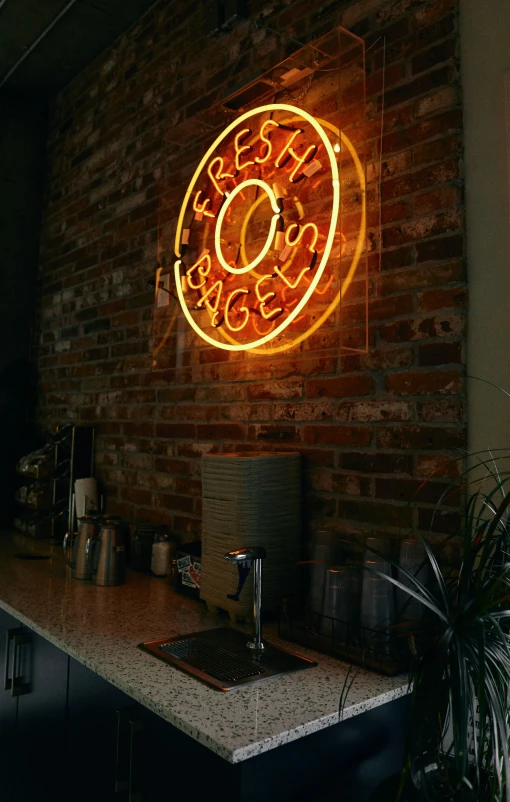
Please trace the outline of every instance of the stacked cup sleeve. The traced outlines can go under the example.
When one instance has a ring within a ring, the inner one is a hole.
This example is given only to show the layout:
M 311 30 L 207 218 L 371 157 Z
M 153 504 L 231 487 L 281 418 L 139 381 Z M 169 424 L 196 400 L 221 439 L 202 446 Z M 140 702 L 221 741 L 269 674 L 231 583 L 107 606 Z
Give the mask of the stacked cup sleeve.
M 253 571 L 246 581 L 237 603 L 226 596 L 235 592 L 238 580 L 237 570 L 224 559 L 224 554 L 231 550 L 247 546 L 263 546 L 268 554 L 263 561 L 262 584 L 262 607 L 264 613 L 277 613 L 282 597 L 291 594 L 295 591 L 297 565 L 300 554 L 301 526 L 301 481 L 300 454 L 269 452 L 205 455 L 202 460 L 202 486 L 203 508 L 201 597 L 209 606 L 227 610 L 232 618 L 251 618 L 253 610 Z

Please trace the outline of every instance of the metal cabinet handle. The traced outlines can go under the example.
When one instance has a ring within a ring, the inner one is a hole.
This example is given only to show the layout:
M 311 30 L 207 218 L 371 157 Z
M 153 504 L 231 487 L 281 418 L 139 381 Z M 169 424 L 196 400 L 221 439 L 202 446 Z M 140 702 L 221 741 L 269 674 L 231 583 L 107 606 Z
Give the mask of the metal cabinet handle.
M 115 794 L 126 794 L 126 799 L 130 802 L 139 802 L 139 798 L 132 796 L 131 790 L 132 780 L 133 748 L 133 740 L 138 720 L 134 718 L 136 711 L 136 704 L 128 707 L 117 710 L 117 735 L 116 754 L 115 777 Z M 127 742 L 127 737 L 124 749 L 122 744 L 123 738 L 123 734 L 128 732 L 129 725 L 129 748 Z
M 30 683 L 22 681 L 22 678 L 16 676 L 16 672 L 20 647 L 30 641 L 30 637 L 28 633 L 24 633 L 20 627 L 6 630 L 5 660 L 4 665 L 4 690 L 10 690 L 12 697 L 20 696 L 30 692 Z M 9 677 L 9 659 L 11 648 L 11 643 L 13 643 L 11 666 L 11 674 Z
M 142 793 L 134 787 L 135 783 L 134 769 L 135 761 L 135 735 L 145 729 L 145 720 L 136 715 L 136 705 L 116 710 L 117 716 L 117 734 L 115 780 L 115 794 L 125 794 L 126 802 L 142 802 Z M 129 751 L 122 749 L 122 736 L 129 724 Z
M 129 709 L 119 709 L 116 711 L 117 717 L 117 729 L 116 752 L 115 777 L 115 784 L 114 789 L 116 794 L 127 792 L 129 788 L 129 781 L 128 776 L 122 776 L 121 768 L 122 760 L 121 739 L 123 729 L 128 719 Z
M 14 631 L 14 646 L 12 660 L 11 681 L 10 679 L 11 691 L 11 696 L 16 697 L 27 694 L 31 691 L 30 682 L 23 682 L 22 677 L 16 677 L 16 670 L 18 662 L 18 656 L 20 647 L 25 644 L 30 642 L 30 636 L 19 629 Z
M 133 768 L 134 764 L 134 751 L 135 747 L 134 742 L 134 737 L 136 734 L 145 730 L 145 723 L 144 719 L 138 717 L 130 720 L 130 750 L 129 773 L 129 791 L 128 802 L 142 802 L 142 792 L 134 787 L 134 772 Z
M 13 629 L 7 629 L 6 632 L 5 653 L 4 662 L 4 691 L 11 690 L 11 680 L 9 677 L 9 660 L 10 644 L 13 637 L 13 633 L 17 631 Z

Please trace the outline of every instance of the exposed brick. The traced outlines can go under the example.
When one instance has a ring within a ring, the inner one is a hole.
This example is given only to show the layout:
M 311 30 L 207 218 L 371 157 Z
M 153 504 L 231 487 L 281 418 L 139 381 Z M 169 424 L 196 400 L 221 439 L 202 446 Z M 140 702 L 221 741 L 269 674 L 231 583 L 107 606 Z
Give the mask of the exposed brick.
M 414 308 L 414 302 L 411 295 L 405 294 L 406 295 L 395 296 L 383 299 L 373 298 L 369 300 L 369 321 L 389 319 L 411 313 Z
M 397 221 L 410 218 L 412 213 L 411 203 L 408 201 L 398 201 L 396 202 L 383 204 L 381 208 L 381 221 L 383 225 Z
M 182 512 L 192 513 L 194 509 L 194 503 L 193 499 L 181 495 L 173 494 L 158 493 L 155 499 L 155 505 L 172 511 L 176 510 Z
M 396 88 L 389 90 L 385 95 L 385 107 L 390 108 L 395 105 L 403 103 L 451 82 L 454 76 L 451 68 L 447 66 L 432 71 Z
M 458 488 L 452 488 L 448 483 L 435 481 L 423 481 L 415 480 L 377 478 L 375 482 L 375 498 L 392 499 L 396 501 L 403 501 L 419 503 L 437 504 L 439 503 L 451 506 L 459 505 Z
M 449 394 L 460 393 L 463 383 L 463 378 L 462 374 L 456 371 L 422 371 L 424 372 L 402 373 L 387 374 L 385 377 L 385 386 L 388 392 L 400 395 Z
M 402 292 L 406 290 L 417 290 L 428 287 L 438 287 L 453 282 L 460 282 L 464 275 L 464 267 L 461 261 L 456 261 L 451 263 L 433 266 L 429 266 L 425 271 L 423 267 L 417 268 L 410 268 L 378 276 L 376 280 L 377 294 L 383 295 Z
M 462 256 L 463 250 L 463 239 L 462 235 L 453 235 L 455 236 L 444 237 L 424 243 L 417 244 L 417 262 L 425 262 L 431 260 L 451 259 L 457 257 Z
M 444 477 L 455 478 L 460 476 L 462 469 L 464 456 L 440 455 L 418 455 L 416 459 L 416 475 L 426 478 L 433 477 Z
M 418 528 L 424 531 L 451 535 L 456 534 L 460 536 L 462 532 L 463 521 L 461 516 L 457 513 L 440 509 L 436 510 L 424 508 L 418 510 Z
M 290 421 L 298 421 L 329 420 L 333 419 L 336 415 L 338 404 L 337 400 L 325 399 L 311 402 L 289 403 L 278 403 L 273 405 L 273 416 L 275 421 L 283 420 Z
M 124 487 L 121 492 L 121 498 L 133 504 L 148 506 L 152 504 L 152 493 L 148 490 L 142 490 L 138 488 L 130 486 L 131 487 Z
M 214 422 L 206 424 L 197 424 L 197 436 L 199 440 L 220 440 L 236 438 L 243 439 L 244 435 L 244 428 L 241 424 L 225 423 L 219 423 Z
M 329 450 L 325 448 L 318 449 L 304 448 L 300 445 L 300 452 L 302 456 L 303 464 L 304 468 L 319 467 L 330 468 L 334 466 L 335 462 L 335 453 L 333 450 Z
M 364 473 L 391 474 L 395 473 L 400 474 L 412 474 L 413 470 L 413 459 L 410 455 L 398 454 L 355 452 L 347 452 L 340 455 L 341 466 L 344 470 L 353 471 Z
M 359 104 L 364 83 L 351 72 L 352 51 L 341 54 L 347 69 L 343 83 L 342 125 L 367 167 L 367 196 L 369 320 L 366 327 L 364 259 L 342 301 L 342 308 L 297 348 L 278 355 L 232 354 L 198 342 L 171 299 L 168 307 L 154 309 L 154 295 L 146 280 L 153 278 L 158 260 L 172 276 L 171 249 L 181 202 L 195 168 L 212 138 L 210 108 L 229 82 L 230 62 L 236 61 L 236 81 L 249 80 L 254 64 L 268 70 L 300 46 L 260 28 L 247 37 L 248 23 L 223 34 L 222 47 L 202 36 L 202 10 L 177 1 L 157 4 L 143 21 L 105 51 L 54 99 L 49 116 L 48 162 L 51 166 L 43 216 L 36 357 L 41 390 L 40 421 L 49 427 L 70 419 L 94 424 L 97 436 L 96 467 L 107 494 L 108 510 L 131 519 L 165 523 L 185 538 L 201 534 L 201 455 L 234 451 L 298 451 L 303 457 L 305 524 L 311 532 L 323 526 L 361 538 L 381 530 L 396 539 L 412 525 L 426 526 L 436 495 L 414 502 L 413 492 L 430 471 L 438 467 L 434 492 L 456 474 L 445 461 L 466 444 L 466 404 L 464 378 L 466 313 L 462 171 L 462 101 L 458 71 L 457 0 L 360 0 L 341 10 L 330 0 L 315 8 L 303 1 L 276 4 L 273 24 L 297 40 L 329 32 L 339 22 L 366 40 L 368 114 Z M 349 240 L 340 268 L 348 272 L 360 220 L 360 195 L 349 183 L 353 163 L 342 153 L 342 230 Z M 338 80 L 329 73 L 317 72 L 302 104 L 317 117 L 336 121 Z M 315 295 L 294 327 L 303 331 L 334 298 L 333 286 L 322 296 Z M 313 203 L 313 220 L 328 214 L 311 181 L 295 188 L 302 204 Z M 269 11 L 261 0 L 253 0 L 249 12 L 252 22 Z M 380 109 L 384 104 L 382 155 Z M 263 224 L 253 238 L 265 238 Z
M 444 135 L 416 147 L 413 153 L 413 165 L 417 167 L 432 162 L 440 161 L 454 154 L 461 155 L 462 147 L 462 139 L 459 133 L 448 135 Z M 454 205 L 453 201 L 452 203 L 443 203 L 444 206 Z
M 195 437 L 195 425 L 188 423 L 176 423 L 172 424 L 166 423 L 158 423 L 155 427 L 155 433 L 157 437 L 176 439 L 186 439 Z
M 411 246 L 406 246 L 394 250 L 382 252 L 381 269 L 388 270 L 403 267 L 411 264 L 413 260 L 413 254 Z
M 401 176 L 396 177 L 383 182 L 382 187 L 382 200 L 384 201 L 403 196 L 433 187 L 442 185 L 459 177 L 459 169 L 458 162 L 453 159 L 448 159 L 444 161 Z
M 314 426 L 310 425 L 304 427 L 304 431 L 303 436 L 306 443 L 313 444 L 321 444 L 331 446 L 369 446 L 371 438 L 371 430 L 369 426 L 321 425 Z
M 426 71 L 434 67 L 443 62 L 453 59 L 456 54 L 456 42 L 454 38 L 443 41 L 439 44 L 420 53 L 412 59 L 412 72 L 415 74 Z
M 447 211 L 420 217 L 412 221 L 403 223 L 397 226 L 390 227 L 383 230 L 383 247 L 387 247 L 399 245 L 406 242 L 417 241 L 461 228 L 462 224 L 463 212 L 458 209 L 449 209 Z
M 413 196 L 413 208 L 416 215 L 426 214 L 430 212 L 449 207 L 459 205 L 461 201 L 461 190 L 455 186 L 446 186 Z
M 444 365 L 454 363 L 460 363 L 462 360 L 462 344 L 460 341 L 452 342 L 433 343 L 420 345 L 418 349 L 418 364 L 421 366 L 429 366 Z
M 351 520 L 377 524 L 384 522 L 386 526 L 405 527 L 409 527 L 412 522 L 412 510 L 408 505 L 384 504 L 386 503 L 359 501 L 352 501 L 344 499 L 338 499 L 338 514 L 340 518 L 347 520 Z
M 347 376 L 328 379 L 316 379 L 310 380 L 305 383 L 305 394 L 307 398 L 319 398 L 323 397 L 334 398 L 338 398 L 348 396 L 354 396 L 367 395 L 373 392 L 374 386 L 372 377 L 366 376 Z
M 450 131 L 456 131 L 462 129 L 462 113 L 460 109 L 450 109 L 447 111 L 443 111 L 439 114 L 426 120 L 423 120 L 404 128 L 400 127 L 386 134 L 383 139 L 383 153 L 387 153 L 395 150 L 399 150 L 413 146 L 413 159 L 417 148 L 418 144 L 437 137 L 442 137 Z
M 281 424 L 273 425 L 268 424 L 266 425 L 257 425 L 248 427 L 248 438 L 252 440 L 257 440 L 265 442 L 291 442 L 300 440 L 300 432 L 295 426 L 286 426 Z
M 465 402 L 461 399 L 449 399 L 447 400 L 435 400 L 420 402 L 417 407 L 419 420 L 426 422 L 439 421 L 459 423 L 465 420 L 466 413 L 465 410 Z
M 390 343 L 398 343 L 421 339 L 464 334 L 466 327 L 465 316 L 460 314 L 447 314 L 402 321 L 379 327 L 379 334 L 382 339 Z
M 298 380 L 294 381 L 284 381 L 279 380 L 272 382 L 267 382 L 263 384 L 253 384 L 248 387 L 248 397 L 250 400 L 261 399 L 296 399 L 302 397 L 302 381 Z
M 426 426 L 409 426 L 396 426 L 378 427 L 376 434 L 376 443 L 380 448 L 431 450 L 449 450 L 463 447 L 465 435 L 461 428 Z
M 465 287 L 452 287 L 448 288 L 427 291 L 418 295 L 418 309 L 426 312 L 441 309 L 460 309 L 466 306 L 467 302 L 467 291 Z
M 396 421 L 404 421 L 411 420 L 413 416 L 413 410 L 410 403 L 403 401 L 387 401 L 379 399 L 375 400 L 344 401 L 339 404 L 336 417 L 342 421 L 365 422 L 391 420 Z
M 366 478 L 347 475 L 340 473 L 330 473 L 329 479 L 332 491 L 340 494 L 352 496 L 369 496 L 370 490 L 370 480 Z
M 432 1 L 418 8 L 414 13 L 411 20 L 413 27 L 420 28 L 432 21 L 442 17 L 445 15 L 451 15 L 457 7 L 457 3 L 456 0 L 432 0 Z

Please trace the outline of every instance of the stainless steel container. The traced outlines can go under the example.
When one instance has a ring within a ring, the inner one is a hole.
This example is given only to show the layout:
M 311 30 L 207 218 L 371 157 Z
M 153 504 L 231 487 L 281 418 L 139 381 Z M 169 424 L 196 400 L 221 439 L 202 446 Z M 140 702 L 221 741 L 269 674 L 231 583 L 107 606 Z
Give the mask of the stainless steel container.
M 125 582 L 126 561 L 124 540 L 122 532 L 122 523 L 117 519 L 105 517 L 101 521 L 101 528 L 98 535 L 89 537 L 87 541 L 86 550 L 88 563 L 93 575 L 93 580 L 96 585 L 106 587 L 120 585 Z
M 71 575 L 74 579 L 83 580 L 90 580 L 92 577 L 92 571 L 88 561 L 86 551 L 87 541 L 91 538 L 96 537 L 99 531 L 99 522 L 97 518 L 92 516 L 85 516 L 79 519 L 77 533 L 66 533 L 63 544 L 65 560 L 72 570 Z M 71 549 L 71 560 L 68 556 Z

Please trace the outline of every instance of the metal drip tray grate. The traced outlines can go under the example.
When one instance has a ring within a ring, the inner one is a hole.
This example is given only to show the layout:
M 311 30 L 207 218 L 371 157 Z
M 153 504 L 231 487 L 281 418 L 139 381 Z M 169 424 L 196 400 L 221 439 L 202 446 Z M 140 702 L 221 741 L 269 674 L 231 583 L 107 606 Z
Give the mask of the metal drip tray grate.
M 258 682 L 277 676 L 315 666 L 315 662 L 268 644 L 262 654 L 253 653 L 246 645 L 248 636 L 242 632 L 228 628 L 220 628 L 173 638 L 167 638 L 140 644 L 141 649 L 219 690 L 226 691 L 249 683 Z
M 209 643 L 194 637 L 187 639 L 175 641 L 159 646 L 160 650 L 168 654 L 222 682 L 234 682 L 251 677 L 260 675 L 264 673 L 264 668 L 253 664 L 231 653 L 218 645 Z

